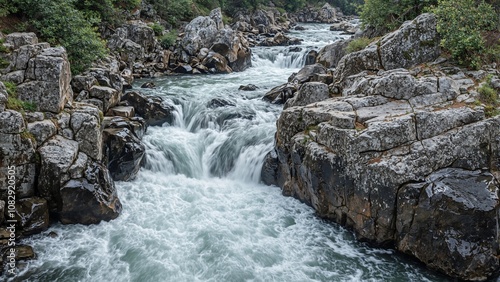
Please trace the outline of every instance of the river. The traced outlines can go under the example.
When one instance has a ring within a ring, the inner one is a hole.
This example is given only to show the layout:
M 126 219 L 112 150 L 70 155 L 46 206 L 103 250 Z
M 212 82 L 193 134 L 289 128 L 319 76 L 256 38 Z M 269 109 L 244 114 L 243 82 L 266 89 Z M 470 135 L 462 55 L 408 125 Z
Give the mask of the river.
M 146 163 L 134 181 L 116 183 L 124 210 L 118 219 L 92 226 L 56 224 L 43 233 L 24 241 L 33 246 L 39 258 L 27 263 L 15 281 L 259 281 L 445 281 L 444 277 L 432 273 L 416 262 L 404 258 L 391 250 L 371 248 L 357 241 L 351 232 L 315 216 L 313 209 L 292 198 L 282 196 L 279 188 L 259 184 L 260 171 L 265 154 L 273 147 L 275 124 L 282 107 L 263 102 L 261 98 L 269 89 L 285 82 L 290 74 L 297 71 L 303 66 L 305 53 L 312 48 L 317 49 L 342 37 L 338 33 L 329 31 L 327 25 L 304 24 L 306 31 L 293 31 L 291 35 L 304 39 L 301 52 L 290 52 L 288 47 L 258 47 L 253 50 L 253 67 L 243 72 L 226 75 L 166 77 L 153 80 L 158 88 L 142 91 L 164 97 L 176 107 L 176 121 L 172 126 L 150 127 L 144 139 L 147 148 Z M 252 83 L 258 86 L 257 92 L 238 91 L 239 86 Z M 49 236 L 49 232 L 55 232 L 57 236 Z

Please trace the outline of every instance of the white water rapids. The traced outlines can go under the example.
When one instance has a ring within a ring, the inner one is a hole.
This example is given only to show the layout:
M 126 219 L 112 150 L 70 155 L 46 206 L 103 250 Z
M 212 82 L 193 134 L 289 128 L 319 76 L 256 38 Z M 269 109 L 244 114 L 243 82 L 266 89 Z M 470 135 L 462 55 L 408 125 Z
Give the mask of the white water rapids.
M 339 34 L 329 31 L 327 25 L 309 25 L 306 30 L 291 34 L 304 39 L 301 52 L 289 52 L 289 47 L 254 48 L 253 67 L 243 72 L 226 75 L 166 77 L 153 80 L 158 88 L 145 91 L 149 94 L 159 95 L 175 104 L 177 120 L 172 126 L 150 127 L 144 141 L 147 147 L 147 161 L 134 182 L 117 182 L 118 193 L 123 205 L 123 213 L 115 220 L 91 226 L 55 224 L 47 231 L 24 241 L 35 248 L 39 258 L 28 263 L 15 281 L 293 281 L 443 281 L 444 278 L 428 271 L 419 264 L 402 258 L 393 251 L 371 248 L 356 241 L 351 233 L 336 225 L 319 219 L 311 208 L 292 198 L 283 197 L 279 188 L 259 184 L 260 171 L 265 154 L 273 147 L 275 124 L 282 108 L 262 101 L 261 97 L 271 88 L 285 82 L 290 74 L 299 70 L 304 64 L 304 55 L 313 48 L 319 48 L 340 38 Z M 238 87 L 250 83 L 257 85 L 259 89 L 253 92 L 238 91 Z M 58 234 L 55 238 L 47 235 L 52 231 Z

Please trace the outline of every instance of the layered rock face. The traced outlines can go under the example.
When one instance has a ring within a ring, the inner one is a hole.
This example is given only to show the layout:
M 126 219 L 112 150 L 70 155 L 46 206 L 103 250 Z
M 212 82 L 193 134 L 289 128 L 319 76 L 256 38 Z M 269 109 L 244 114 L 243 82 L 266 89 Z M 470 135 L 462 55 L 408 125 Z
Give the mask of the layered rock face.
M 500 117 L 487 117 L 483 106 L 476 102 L 478 94 L 475 89 L 484 79 L 486 72 L 470 72 L 436 62 L 427 66 L 418 64 L 433 61 L 440 55 L 434 15 L 424 14 L 361 51 L 344 56 L 333 73 L 335 81 L 328 86 L 331 90 L 327 96 L 326 84 L 311 81 L 301 85 L 295 95 L 289 99 L 283 112 L 277 123 L 276 147 L 267 157 L 262 173 L 264 183 L 282 186 L 284 194 L 298 198 L 315 208 L 319 215 L 353 229 L 360 239 L 386 246 L 394 246 L 399 250 L 416 257 L 431 267 L 454 277 L 469 280 L 484 280 L 498 271 L 498 228 L 499 196 Z M 498 76 L 497 70 L 490 70 L 492 76 Z M 403 55 L 413 49 L 411 56 Z

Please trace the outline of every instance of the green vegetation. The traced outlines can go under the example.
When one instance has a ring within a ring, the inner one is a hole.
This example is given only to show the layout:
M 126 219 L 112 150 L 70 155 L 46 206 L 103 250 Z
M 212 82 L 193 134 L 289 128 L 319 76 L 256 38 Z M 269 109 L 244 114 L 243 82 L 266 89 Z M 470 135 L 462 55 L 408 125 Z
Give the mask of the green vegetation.
M 492 87 L 491 82 L 491 75 L 486 80 L 478 89 L 479 95 L 479 99 L 485 106 L 485 116 L 490 117 L 495 116 L 500 114 L 499 108 L 500 104 L 498 92 Z
M 33 134 L 27 130 L 26 129 L 20 133 L 21 138 L 25 139 L 29 139 L 34 143 L 36 143 L 36 140 Z
M 363 49 L 369 45 L 373 40 L 370 39 L 365 37 L 360 37 L 349 42 L 347 48 L 346 46 L 346 51 L 347 53 L 351 53 L 362 50 Z
M 397 1 L 375 0 L 366 0 L 364 5 L 360 9 L 360 14 L 364 25 L 369 25 L 386 32 L 398 28 L 404 21 L 413 19 L 423 12 L 429 11 L 435 13 L 438 19 L 437 29 L 442 38 L 441 45 L 459 63 L 472 68 L 479 68 L 482 62 L 500 62 L 500 50 L 498 38 L 498 29 L 500 19 L 496 11 L 500 11 L 500 0 L 491 0 L 487 2 L 483 0 L 404 0 Z M 485 38 L 496 38 L 496 41 L 486 45 Z M 427 44 L 434 44 L 434 42 L 428 42 Z
M 365 4 L 359 8 L 360 15 L 365 26 L 370 25 L 380 30 L 390 31 L 399 27 L 404 21 L 413 19 L 420 14 L 427 8 L 433 5 L 437 4 L 437 0 L 401 0 L 397 1 L 377 0 L 365 0 Z
M 9 109 L 23 112 L 26 111 L 36 111 L 36 104 L 31 102 L 26 102 L 19 99 L 18 100 L 17 93 L 17 88 L 15 84 L 11 82 L 3 82 L 6 88 L 8 95 L 6 106 Z
M 160 38 L 160 43 L 163 48 L 167 49 L 175 44 L 176 40 L 178 35 L 177 30 L 174 29 L 169 32 L 161 37 Z
M 473 0 L 460 0 L 456 1 L 448 0 L 439 0 L 438 6 L 433 9 L 438 18 L 438 22 L 437 29 L 442 37 L 441 45 L 451 53 L 452 57 L 456 59 L 460 63 L 475 68 L 481 67 L 481 55 L 485 50 L 485 43 L 481 32 L 495 30 L 498 18 L 492 6 L 482 1 L 478 2 Z
M 162 36 L 165 29 L 163 26 L 157 23 L 154 23 L 151 25 L 150 26 L 154 32 L 156 36 Z

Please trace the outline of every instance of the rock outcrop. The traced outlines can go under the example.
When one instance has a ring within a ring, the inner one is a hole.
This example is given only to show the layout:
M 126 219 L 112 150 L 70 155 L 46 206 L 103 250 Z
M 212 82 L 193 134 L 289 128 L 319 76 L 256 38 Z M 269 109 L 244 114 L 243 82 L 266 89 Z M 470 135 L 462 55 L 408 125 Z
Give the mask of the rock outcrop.
M 278 121 L 275 148 L 267 157 L 262 170 L 262 181 L 282 187 L 283 194 L 295 197 L 312 206 L 320 216 L 330 219 L 354 230 L 360 239 L 384 246 L 392 246 L 419 259 L 431 267 L 457 278 L 469 280 L 484 280 L 499 271 L 497 222 L 500 209 L 499 195 L 500 117 L 491 115 L 481 103 L 477 89 L 485 75 L 447 66 L 445 60 L 434 61 L 440 53 L 434 15 L 424 14 L 361 51 L 343 56 L 333 74 L 335 79 L 327 91 L 326 84 L 311 82 L 298 85 L 299 91 L 286 103 L 286 107 Z M 492 81 L 496 81 L 499 72 L 491 69 Z M 409 50 L 413 50 L 410 57 L 403 55 Z
M 58 220 L 63 223 L 95 224 L 103 220 L 108 221 L 117 217 L 121 210 L 121 204 L 117 196 L 113 180 L 108 169 L 107 158 L 103 158 L 103 114 L 103 110 L 113 109 L 120 102 L 124 85 L 123 78 L 117 74 L 119 68 L 92 69 L 85 74 L 72 79 L 66 52 L 62 47 L 52 48 L 48 43 L 40 43 L 33 33 L 17 33 L 7 35 L 4 46 L 9 51 L 1 56 L 10 63 L 0 70 L 0 81 L 10 81 L 17 86 L 8 92 L 4 84 L 0 82 L 0 209 L 0 247 L 5 247 L 7 240 L 4 236 L 8 219 L 16 219 L 16 240 L 46 230 L 51 222 Z M 15 194 L 15 205 L 9 204 L 13 196 Z M 122 113 L 118 109 L 111 113 Z M 133 35 L 142 38 L 140 34 Z

